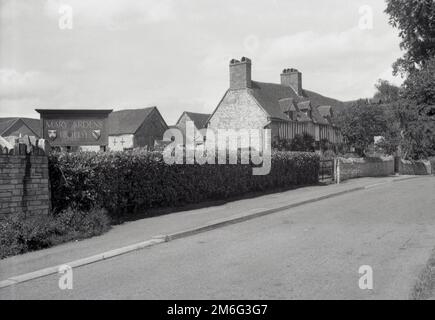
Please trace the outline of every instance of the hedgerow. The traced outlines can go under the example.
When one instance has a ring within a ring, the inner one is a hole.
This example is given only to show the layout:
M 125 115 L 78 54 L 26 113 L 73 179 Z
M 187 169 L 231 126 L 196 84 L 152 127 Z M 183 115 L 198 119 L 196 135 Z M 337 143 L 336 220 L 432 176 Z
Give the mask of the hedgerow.
M 319 157 L 313 153 L 276 152 L 272 154 L 272 167 L 269 175 L 261 176 L 253 176 L 251 165 L 214 165 L 210 164 L 200 165 L 169 165 L 164 162 L 162 154 L 158 152 L 148 152 L 141 150 L 134 151 L 95 153 L 84 152 L 78 153 L 52 153 L 49 158 L 53 209 L 56 212 L 72 206 L 84 211 L 95 206 L 105 208 L 113 215 L 121 216 L 126 213 L 143 212 L 153 208 L 178 207 L 208 201 L 220 200 L 244 195 L 253 192 L 262 192 L 318 183 Z

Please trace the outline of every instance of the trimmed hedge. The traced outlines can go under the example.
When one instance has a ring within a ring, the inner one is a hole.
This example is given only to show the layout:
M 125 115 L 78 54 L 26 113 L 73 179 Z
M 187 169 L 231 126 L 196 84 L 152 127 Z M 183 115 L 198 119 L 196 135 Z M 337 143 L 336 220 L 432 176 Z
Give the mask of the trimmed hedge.
M 318 183 L 319 157 L 316 153 L 301 153 L 277 152 L 272 154 L 272 168 L 270 174 L 265 176 L 253 176 L 251 165 L 168 165 L 164 163 L 162 154 L 158 152 L 148 152 L 141 150 L 133 151 L 98 153 L 85 152 L 75 153 L 52 153 L 49 159 L 53 209 L 57 212 L 71 206 L 84 210 L 97 206 L 105 208 L 113 215 L 122 215 L 126 213 L 143 212 L 152 208 L 178 207 L 185 205 L 239 196 L 252 192 L 260 192 Z

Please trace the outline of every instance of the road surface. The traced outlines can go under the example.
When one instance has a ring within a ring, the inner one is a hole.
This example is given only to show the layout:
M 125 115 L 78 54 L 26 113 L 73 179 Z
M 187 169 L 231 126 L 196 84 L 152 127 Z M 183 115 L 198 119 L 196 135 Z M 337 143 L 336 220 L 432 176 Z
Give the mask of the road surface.
M 435 245 L 435 178 L 425 177 L 376 187 L 309 204 L 253 220 L 192 236 L 82 267 L 73 270 L 73 290 L 61 290 L 58 285 L 60 274 L 30 281 L 0 290 L 0 299 L 407 299 L 414 283 Z M 373 268 L 374 290 L 361 290 L 358 285 L 360 276 L 358 270 L 363 264 Z

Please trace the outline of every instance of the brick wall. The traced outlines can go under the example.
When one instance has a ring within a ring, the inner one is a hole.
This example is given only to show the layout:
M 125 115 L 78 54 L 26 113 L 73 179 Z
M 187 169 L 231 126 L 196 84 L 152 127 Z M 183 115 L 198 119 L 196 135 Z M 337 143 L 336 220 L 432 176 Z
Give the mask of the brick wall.
M 24 213 L 29 215 L 42 214 L 48 214 L 50 211 L 50 193 L 49 184 L 48 157 L 41 152 L 35 152 L 27 153 L 25 146 L 23 148 L 17 148 L 9 152 L 0 149 L 0 219 L 9 214 Z
M 251 76 L 252 70 L 251 61 L 246 58 L 245 61 L 239 62 L 240 61 L 230 63 L 230 88 L 235 90 L 240 89 L 251 88 Z
M 387 158 L 367 158 L 349 159 L 339 158 L 340 174 L 340 181 L 361 177 L 378 177 L 385 176 L 394 175 L 394 157 L 389 157 Z

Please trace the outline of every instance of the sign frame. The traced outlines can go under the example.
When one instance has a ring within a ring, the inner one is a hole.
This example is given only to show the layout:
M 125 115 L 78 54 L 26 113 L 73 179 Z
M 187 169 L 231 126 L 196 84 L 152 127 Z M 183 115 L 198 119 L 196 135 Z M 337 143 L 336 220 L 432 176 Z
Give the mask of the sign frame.
M 50 145 L 54 147 L 98 146 L 103 147 L 108 147 L 108 141 L 109 131 L 108 116 L 114 110 L 110 109 L 34 109 L 40 114 L 41 124 L 41 137 L 49 141 Z

